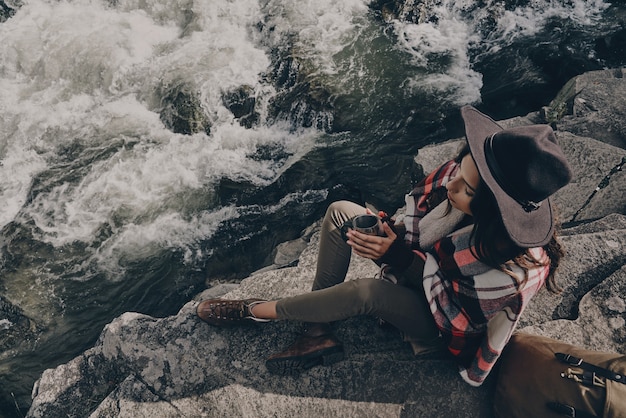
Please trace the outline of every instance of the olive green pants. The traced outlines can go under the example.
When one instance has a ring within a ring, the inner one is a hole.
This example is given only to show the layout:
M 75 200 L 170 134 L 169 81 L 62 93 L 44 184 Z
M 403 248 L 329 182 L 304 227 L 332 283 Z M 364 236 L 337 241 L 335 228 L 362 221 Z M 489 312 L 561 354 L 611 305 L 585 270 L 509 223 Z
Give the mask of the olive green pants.
M 283 319 L 323 323 L 345 319 L 360 315 L 370 315 L 380 318 L 393 325 L 409 337 L 424 340 L 431 340 L 437 337 L 438 333 L 421 284 L 421 277 L 411 278 L 415 285 L 397 285 L 381 279 L 367 278 L 345 281 L 352 253 L 351 249 L 342 238 L 340 229 L 344 222 L 356 215 L 365 213 L 365 207 L 347 201 L 339 201 L 331 204 L 327 211 L 321 228 L 320 243 L 316 274 L 312 292 L 279 300 L 276 306 L 278 319 Z

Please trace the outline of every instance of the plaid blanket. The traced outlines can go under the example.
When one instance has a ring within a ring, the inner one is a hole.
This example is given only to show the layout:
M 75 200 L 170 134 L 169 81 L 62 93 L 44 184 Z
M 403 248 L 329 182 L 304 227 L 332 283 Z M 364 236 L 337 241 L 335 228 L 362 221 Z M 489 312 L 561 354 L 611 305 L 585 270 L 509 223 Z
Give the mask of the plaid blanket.
M 435 321 L 450 352 L 458 362 L 461 375 L 465 381 L 474 386 L 482 384 L 496 362 L 514 330 L 523 311 L 531 298 L 542 286 L 548 274 L 548 266 L 533 268 L 528 273 L 528 280 L 522 288 L 518 288 L 517 282 L 510 276 L 481 262 L 472 255 L 470 237 L 472 225 L 462 226 L 451 234 L 441 239 L 427 252 L 419 247 L 419 223 L 422 218 L 446 198 L 445 184 L 457 173 L 458 164 L 451 160 L 430 173 L 407 197 L 405 224 L 408 229 L 404 239 L 418 255 L 425 259 L 423 284 Z M 533 248 L 530 253 L 538 260 L 547 261 L 547 256 L 542 248 Z M 524 273 L 515 265 L 509 269 L 522 278 Z

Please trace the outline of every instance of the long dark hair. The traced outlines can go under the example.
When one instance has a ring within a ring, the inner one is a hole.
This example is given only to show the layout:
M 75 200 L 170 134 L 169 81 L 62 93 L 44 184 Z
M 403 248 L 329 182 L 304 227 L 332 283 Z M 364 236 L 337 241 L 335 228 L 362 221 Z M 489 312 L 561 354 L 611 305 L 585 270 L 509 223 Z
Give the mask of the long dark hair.
M 558 293 L 562 290 L 556 282 L 555 274 L 564 252 L 562 247 L 557 237 L 559 231 L 557 226 L 551 239 L 543 248 L 547 255 L 549 261 L 545 262 L 536 259 L 528 249 L 517 246 L 509 239 L 493 194 L 481 179 L 470 202 L 470 209 L 472 213 L 473 223 L 471 238 L 474 244 L 472 250 L 474 256 L 482 262 L 506 273 L 517 280 L 519 290 L 528 281 L 528 271 L 534 267 L 549 265 L 549 272 L 545 283 L 548 290 L 554 293 Z M 460 162 L 470 151 L 467 143 L 460 151 L 455 161 Z M 522 280 L 508 268 L 511 264 L 517 265 L 524 273 Z M 554 224 L 558 225 L 556 219 Z

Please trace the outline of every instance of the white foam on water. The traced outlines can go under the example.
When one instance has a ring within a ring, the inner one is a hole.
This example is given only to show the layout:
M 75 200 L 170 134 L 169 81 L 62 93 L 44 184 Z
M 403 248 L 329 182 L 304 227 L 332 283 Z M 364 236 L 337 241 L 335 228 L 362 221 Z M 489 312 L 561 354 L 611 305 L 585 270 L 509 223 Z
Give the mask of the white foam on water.
M 290 127 L 277 124 L 245 130 L 222 103 L 222 93 L 238 86 L 248 85 L 263 109 L 274 90 L 258 81 L 270 63 L 265 52 L 250 39 L 250 27 L 261 18 L 257 3 L 246 1 L 179 2 L 159 1 L 119 1 L 115 7 L 96 1 L 53 2 L 33 0 L 27 1 L 15 16 L 0 26 L 0 87 L 5 87 L 0 98 L 0 159 L 1 226 L 16 218 L 35 221 L 37 238 L 58 247 L 83 241 L 103 270 L 119 272 L 120 261 L 145 257 L 159 249 L 177 247 L 190 251 L 197 242 L 212 236 L 219 222 L 238 214 L 231 208 L 207 210 L 186 207 L 188 196 L 210 196 L 215 183 L 223 177 L 267 186 L 314 145 L 317 133 L 311 130 L 293 131 Z M 197 95 L 211 123 L 211 134 L 178 135 L 165 128 L 158 115 L 163 93 L 181 86 Z M 278 147 L 291 157 L 279 162 L 250 158 L 259 146 Z M 45 178 L 58 167 L 81 172 L 77 182 Z M 49 183 L 24 207 L 32 182 L 38 176 Z M 108 228 L 110 236 L 97 248 L 90 247 L 101 228 Z M 92 161 L 71 160 L 101 154 Z
M 203 211 L 197 214 L 187 217 L 179 213 L 166 213 L 159 216 L 154 222 L 141 224 L 130 223 L 123 226 L 121 230 L 99 248 L 94 258 L 98 260 L 101 266 L 106 266 L 112 278 L 118 276 L 122 266 L 112 264 L 106 260 L 118 260 L 123 263 L 138 261 L 148 258 L 164 248 L 173 248 L 183 250 L 183 256 L 186 262 L 191 262 L 207 256 L 207 254 L 199 253 L 196 244 L 216 232 L 221 222 L 238 218 L 241 213 L 251 209 L 244 207 L 225 206 L 213 211 Z M 294 202 L 313 199 L 322 200 L 327 197 L 327 190 L 310 190 L 308 191 L 288 194 L 275 204 L 267 207 L 255 207 L 254 211 L 258 213 L 272 213 Z M 244 241 L 250 237 L 241 235 L 240 240 Z
M 269 0 L 264 2 L 262 10 L 266 17 L 266 24 L 272 27 L 271 36 L 267 41 L 273 46 L 279 45 L 288 36 L 293 38 L 294 43 L 291 54 L 310 64 L 309 70 L 323 74 L 336 74 L 337 68 L 332 56 L 341 51 L 347 46 L 353 43 L 359 34 L 359 27 L 366 24 L 369 0 L 309 0 L 296 2 L 287 0 Z
M 593 0 L 589 1 L 581 0 L 568 1 L 562 0 L 560 1 L 540 1 L 532 2 L 528 5 L 511 10 L 506 10 L 502 12 L 497 21 L 497 30 L 490 34 L 485 40 L 485 44 L 490 52 L 495 52 L 509 45 L 519 38 L 533 36 L 542 30 L 550 19 L 555 18 L 570 20 L 574 23 L 581 26 L 594 25 L 602 16 L 602 12 L 609 7 L 609 3 L 601 0 Z
M 174 135 L 161 127 L 157 116 L 147 110 L 132 97 L 128 96 L 122 100 L 103 106 L 100 111 L 109 113 L 106 117 L 98 115 L 105 123 L 108 133 L 115 132 L 115 139 L 124 143 L 115 153 L 105 160 L 93 163 L 88 174 L 77 184 L 63 183 L 36 197 L 26 210 L 43 234 L 38 238 L 59 247 L 77 241 L 90 242 L 104 223 L 108 223 L 113 233 L 97 252 L 98 263 L 109 265 L 105 269 L 114 271 L 120 259 L 140 259 L 159 249 L 180 247 L 189 251 L 190 246 L 212 235 L 220 222 L 236 215 L 236 210 L 225 208 L 216 212 L 201 211 L 198 215 L 187 216 L 182 214 L 186 209 L 194 210 L 192 202 L 183 201 L 195 193 L 206 195 L 220 178 L 230 178 L 234 181 L 243 181 L 262 186 L 269 184 L 306 151 L 306 135 L 290 135 L 273 127 L 263 127 L 253 130 L 245 129 L 237 124 L 219 125 L 210 137 L 204 134 L 190 136 Z M 269 160 L 255 160 L 248 157 L 257 147 L 266 144 L 278 144 L 293 156 L 282 164 Z M 314 133 L 310 133 L 309 143 L 313 143 Z
M 198 251 L 197 243 L 201 241 L 215 232 L 222 221 L 238 218 L 238 211 L 233 207 L 223 207 L 216 211 L 204 211 L 188 217 L 176 212 L 164 213 L 156 217 L 152 222 L 136 223 L 127 223 L 121 226 L 112 237 L 99 246 L 92 259 L 97 261 L 101 271 L 105 271 L 111 279 L 121 278 L 120 274 L 129 263 L 138 262 L 148 259 L 166 249 L 174 249 L 183 251 L 184 261 L 189 263 L 204 258 L 209 254 Z
M 76 3 L 35 1 L 26 3 L 14 17 L 0 25 L 0 83 L 3 93 L 0 97 L 0 156 L 1 160 L 0 173 L 0 227 L 14 219 L 26 199 L 33 177 L 46 168 L 49 160 L 55 156 L 57 148 L 78 138 L 90 142 L 91 112 L 106 99 L 99 93 L 108 88 L 115 73 L 149 58 L 154 45 L 178 37 L 177 28 L 153 25 L 144 14 L 138 12 L 122 14 L 116 13 L 90 2 Z
M 268 0 L 263 2 L 261 10 L 264 15 L 263 21 L 265 28 L 259 42 L 277 50 L 284 51 L 289 45 L 288 54 L 297 64 L 299 78 L 305 79 L 312 91 L 319 89 L 324 95 L 337 96 L 363 95 L 361 89 L 363 85 L 370 86 L 372 80 L 379 76 L 374 68 L 364 68 L 363 57 L 351 51 L 354 45 L 373 35 L 378 29 L 378 25 L 373 23 L 368 7 L 370 0 L 309 0 L 296 2 L 289 0 Z
M 394 26 L 399 39 L 399 46 L 411 54 L 416 65 L 427 69 L 431 59 L 446 57 L 449 61 L 445 70 L 419 75 L 411 80 L 410 87 L 431 93 L 442 92 L 458 105 L 480 102 L 481 75 L 473 70 L 469 52 L 473 47 L 479 51 L 496 52 L 520 38 L 533 36 L 543 29 L 550 18 L 569 19 L 579 25 L 591 25 L 601 18 L 601 13 L 610 5 L 606 2 L 599 0 L 586 1 L 582 0 L 544 0 L 531 1 L 528 5 L 505 11 L 500 1 L 491 1 L 479 9 L 475 8 L 475 2 L 445 0 L 433 5 L 426 11 L 426 15 L 437 17 L 417 24 L 395 21 Z M 495 19 L 497 28 L 485 35 L 481 33 L 481 26 L 487 19 Z
M 472 69 L 468 51 L 471 44 L 478 41 L 478 37 L 466 23 L 457 19 L 449 10 L 439 7 L 441 18 L 437 24 L 431 23 L 414 24 L 405 22 L 394 22 L 395 29 L 398 36 L 398 45 L 410 53 L 416 66 L 424 68 L 424 72 L 413 77 L 408 84 L 410 88 L 432 94 L 440 93 L 451 101 L 460 104 L 476 102 L 480 99 L 480 89 L 482 85 L 482 75 Z M 432 57 L 448 61 L 445 71 L 432 72 L 428 68 Z
M 108 88 L 115 74 L 150 58 L 156 45 L 176 39 L 180 31 L 173 25 L 158 25 L 141 11 L 120 12 L 106 8 L 100 2 L 92 1 L 62 2 L 28 1 L 15 16 L 0 27 L 3 41 L 2 52 L 2 72 L 26 83 L 24 92 L 33 95 L 38 91 L 42 91 L 41 98 L 61 100 L 67 99 L 69 95 L 81 92 L 91 93 Z M 53 87 L 59 89 L 44 94 Z
M 46 166 L 45 161 L 33 147 L 33 143 L 28 136 L 19 130 L 20 123 L 19 116 L 11 113 L 9 109 L 13 110 L 17 105 L 15 101 L 15 86 L 0 80 L 0 90 L 4 92 L 0 96 L 0 228 L 12 221 L 26 201 L 31 184 L 32 177 Z
M 256 2 L 223 0 L 197 3 L 186 2 L 170 3 L 159 1 L 120 1 L 117 6 L 122 10 L 140 8 L 156 20 L 178 22 L 185 19 L 185 11 L 188 16 L 179 39 L 164 47 L 148 61 L 116 80 L 114 84 L 119 91 L 136 91 L 150 106 L 158 107 L 162 91 L 183 84 L 198 92 L 203 106 L 212 123 L 232 123 L 233 116 L 223 105 L 221 96 L 223 92 L 245 85 L 252 88 L 261 107 L 274 92 L 272 88 L 259 83 L 260 74 L 268 70 L 269 60 L 265 51 L 257 46 L 250 38 L 252 26 L 262 18 Z

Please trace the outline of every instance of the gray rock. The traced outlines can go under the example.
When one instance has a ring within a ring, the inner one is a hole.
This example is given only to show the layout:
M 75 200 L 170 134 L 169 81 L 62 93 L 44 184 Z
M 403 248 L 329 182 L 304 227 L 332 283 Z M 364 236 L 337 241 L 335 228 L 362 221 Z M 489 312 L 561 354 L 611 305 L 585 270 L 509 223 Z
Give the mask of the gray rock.
M 591 137 L 622 148 L 626 148 L 626 107 L 618 101 L 626 97 L 626 69 L 612 69 L 610 70 L 592 71 L 573 78 L 563 88 L 557 96 L 544 111 L 549 119 L 555 121 L 559 130 L 565 130 L 584 137 Z
M 211 327 L 196 318 L 195 309 L 200 299 L 211 297 L 238 298 L 249 297 L 278 298 L 310 291 L 314 274 L 319 236 L 315 225 L 290 247 L 287 243 L 277 253 L 274 269 L 257 272 L 237 285 L 222 285 L 204 292 L 185 305 L 177 315 L 158 319 L 136 313 L 125 313 L 106 326 L 94 347 L 67 363 L 45 371 L 35 386 L 29 417 L 69 416 L 124 417 L 158 416 L 163 417 L 197 416 L 212 417 L 257 416 L 418 417 L 492 417 L 491 402 L 495 381 L 494 372 L 480 388 L 471 388 L 460 378 L 452 361 L 443 352 L 416 357 L 394 329 L 380 328 L 373 318 L 354 318 L 335 324 L 335 332 L 345 343 L 347 359 L 330 367 L 314 368 L 298 377 L 281 377 L 270 375 L 263 364 L 267 354 L 279 350 L 292 341 L 298 330 L 298 323 L 276 322 L 229 329 Z M 626 315 L 626 213 L 624 206 L 625 175 L 621 170 L 613 173 L 607 185 L 588 198 L 624 154 L 624 150 L 602 141 L 594 135 L 567 131 L 567 126 L 578 126 L 562 117 L 558 137 L 574 169 L 575 180 L 555 196 L 563 220 L 570 221 L 560 235 L 568 254 L 562 261 L 557 277 L 564 290 L 558 296 L 542 290 L 530 303 L 520 325 L 520 330 L 556 338 L 591 349 L 620 352 L 624 351 Z M 421 149 L 416 160 L 427 171 L 457 151 L 460 140 Z M 377 267 L 369 260 L 356 258 L 349 268 L 348 279 L 374 275 Z M 623 112 L 625 103 L 594 102 L 608 100 L 606 96 L 588 93 L 588 101 L 603 112 Z M 523 118 L 502 122 L 505 126 L 538 122 L 543 116 L 538 112 Z
M 420 416 L 445 416 L 470 404 L 475 406 L 474 412 L 466 416 L 485 417 L 490 412 L 489 385 L 477 390 L 468 390 L 458 377 L 453 362 L 439 354 L 416 359 L 409 347 L 394 330 L 380 328 L 372 318 L 356 318 L 337 324 L 336 332 L 346 345 L 348 359 L 330 368 L 314 369 L 297 378 L 271 376 L 263 366 L 267 353 L 280 349 L 292 340 L 298 328 L 295 323 L 279 322 L 244 328 L 222 329 L 211 327 L 198 320 L 194 313 L 198 302 L 189 302 L 176 316 L 158 319 L 134 313 L 124 314 L 106 327 L 94 348 L 66 364 L 45 372 L 34 391 L 34 401 L 28 416 L 55 416 L 62 414 L 98 417 L 123 416 L 204 416 L 213 417 L 258 416 L 399 416 L 409 410 Z M 238 298 L 252 295 L 270 298 L 309 290 L 312 282 L 311 270 L 316 260 L 318 239 L 317 233 L 301 257 L 300 266 L 261 273 L 244 280 L 238 288 L 223 297 Z M 377 269 L 371 261 L 360 259 L 351 265 L 348 278 L 374 275 Z M 110 381 L 116 382 L 107 396 L 93 388 L 107 388 Z M 449 382 L 441 392 L 435 386 L 436 381 Z M 93 410 L 85 411 L 85 404 L 95 405 Z M 73 398 L 81 401 L 66 402 Z
M 626 263 L 626 217 L 622 215 L 612 215 L 596 222 L 587 225 L 583 228 L 574 228 L 566 231 L 560 239 L 566 250 L 565 260 L 559 269 L 557 279 L 563 290 L 560 294 L 556 295 L 546 292 L 542 292 L 532 299 L 526 312 L 519 323 L 521 327 L 532 324 L 542 323 L 550 319 L 562 319 L 577 320 L 583 307 L 579 306 L 582 299 L 598 286 L 603 284 L 606 279 L 618 273 Z M 601 338 L 606 339 L 606 344 L 616 347 L 623 347 L 624 341 L 614 340 L 612 334 L 603 334 Z M 596 332 L 594 328 L 589 332 Z
M 200 132 L 210 133 L 211 123 L 208 117 L 204 112 L 200 101 L 199 94 L 190 86 L 180 84 L 172 86 L 162 86 L 163 91 L 160 97 L 163 97 L 160 107 L 160 118 L 166 127 L 176 133 L 188 135 Z
M 240 125 L 249 128 L 257 124 L 260 117 L 259 113 L 255 109 L 256 100 L 253 89 L 249 86 L 240 86 L 239 88 L 226 92 L 222 94 L 222 102 L 233 114 L 233 116 L 239 120 Z
M 589 349 L 623 353 L 626 340 L 626 303 L 624 299 L 626 294 L 626 268 L 622 261 L 622 266 L 616 271 L 600 282 L 600 284 L 582 297 L 578 303 L 580 314 L 573 320 L 559 319 L 525 327 L 520 331 L 551 337 Z M 532 300 L 538 304 L 545 303 L 545 297 L 543 302 Z

